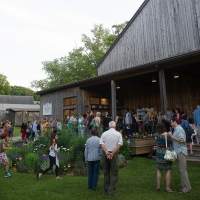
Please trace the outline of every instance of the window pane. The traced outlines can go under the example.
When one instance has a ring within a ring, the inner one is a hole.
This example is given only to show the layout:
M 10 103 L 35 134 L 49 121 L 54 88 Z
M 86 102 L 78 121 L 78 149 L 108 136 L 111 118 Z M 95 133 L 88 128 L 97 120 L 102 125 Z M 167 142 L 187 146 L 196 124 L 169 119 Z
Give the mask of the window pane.
M 69 116 L 70 115 L 69 110 L 64 110 L 64 116 Z
M 70 99 L 68 98 L 66 99 L 64 99 L 64 106 L 70 105 Z
M 71 99 L 71 103 L 69 104 L 73 105 L 76 105 L 76 97 L 72 98 Z
M 91 98 L 91 104 L 99 104 L 99 98 Z
M 100 99 L 101 103 L 99 104 L 104 105 L 108 105 L 108 99 L 102 98 Z

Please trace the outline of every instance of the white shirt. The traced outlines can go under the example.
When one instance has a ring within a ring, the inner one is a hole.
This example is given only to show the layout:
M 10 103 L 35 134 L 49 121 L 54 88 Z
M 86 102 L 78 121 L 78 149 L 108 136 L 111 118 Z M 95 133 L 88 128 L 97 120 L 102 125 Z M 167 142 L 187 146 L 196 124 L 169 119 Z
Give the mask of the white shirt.
M 116 146 L 120 144 L 121 145 L 123 145 L 123 142 L 121 133 L 117 131 L 113 128 L 108 129 L 110 130 L 104 132 L 101 137 L 100 140 L 100 144 L 104 144 L 107 150 L 108 151 L 112 152 L 116 147 Z
M 57 151 L 57 143 L 54 147 L 54 148 L 53 150 L 50 146 L 50 150 L 49 155 L 53 157 L 55 157 L 56 156 L 55 151 Z

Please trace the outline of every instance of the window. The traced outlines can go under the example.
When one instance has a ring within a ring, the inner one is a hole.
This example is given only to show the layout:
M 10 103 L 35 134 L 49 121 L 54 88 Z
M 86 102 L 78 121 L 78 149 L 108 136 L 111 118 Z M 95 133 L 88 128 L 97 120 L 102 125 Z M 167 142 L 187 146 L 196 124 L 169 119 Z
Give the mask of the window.
M 69 97 L 71 98 L 67 98 L 63 99 L 63 105 L 66 106 L 76 105 L 76 97 Z
M 98 105 L 99 103 L 99 98 L 91 98 L 91 104 L 95 104 Z
M 63 115 L 64 117 L 62 118 L 65 118 L 65 116 L 70 116 L 70 117 L 75 114 L 76 114 L 76 109 L 67 109 L 63 110 Z
M 102 98 L 100 100 L 100 104 L 103 105 L 108 105 L 108 99 Z

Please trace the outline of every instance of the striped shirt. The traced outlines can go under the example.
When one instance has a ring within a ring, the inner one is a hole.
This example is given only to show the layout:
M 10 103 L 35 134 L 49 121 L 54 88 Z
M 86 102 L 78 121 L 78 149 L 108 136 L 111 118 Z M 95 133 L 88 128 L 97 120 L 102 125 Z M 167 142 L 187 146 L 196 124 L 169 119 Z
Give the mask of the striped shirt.
M 84 156 L 85 154 L 85 159 L 86 163 L 88 161 L 94 161 L 101 160 L 101 153 L 102 155 L 101 149 L 99 143 L 99 137 L 95 136 L 93 136 L 89 138 L 86 143 L 85 151 Z

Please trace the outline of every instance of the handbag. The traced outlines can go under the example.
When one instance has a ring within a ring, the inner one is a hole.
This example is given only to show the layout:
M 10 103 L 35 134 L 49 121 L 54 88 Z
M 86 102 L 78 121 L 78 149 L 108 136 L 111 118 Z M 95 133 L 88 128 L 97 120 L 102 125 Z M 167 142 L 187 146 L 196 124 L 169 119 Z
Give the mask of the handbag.
M 166 151 L 164 157 L 165 160 L 171 162 L 176 160 L 177 159 L 177 155 L 175 151 L 170 148 L 167 147 L 167 135 L 165 135 L 165 137 Z
M 189 125 L 189 127 L 185 129 L 185 133 L 188 134 L 192 135 L 193 133 L 194 135 L 194 131 Z

